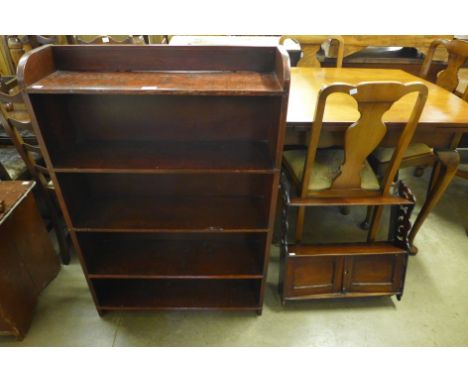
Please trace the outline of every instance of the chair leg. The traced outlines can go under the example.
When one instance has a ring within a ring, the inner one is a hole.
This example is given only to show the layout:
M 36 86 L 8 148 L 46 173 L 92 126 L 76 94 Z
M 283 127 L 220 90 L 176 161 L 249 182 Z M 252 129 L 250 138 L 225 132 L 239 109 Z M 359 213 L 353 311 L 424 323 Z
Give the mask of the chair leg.
M 350 207 L 348 206 L 343 206 L 339 207 L 339 210 L 342 215 L 349 215 L 350 213 Z
M 418 177 L 419 177 L 423 176 L 425 168 L 426 167 L 420 166 L 418 166 L 414 169 L 413 176 Z
M 372 219 L 371 221 L 367 239 L 368 242 L 372 242 L 375 241 L 380 225 L 381 220 L 384 209 L 384 206 L 380 205 L 379 206 L 375 206 L 373 209 Z
M 369 230 L 371 226 L 371 220 L 374 213 L 375 207 L 373 206 L 368 206 L 367 209 L 367 213 L 364 221 L 360 224 L 360 228 L 364 230 Z M 378 220 L 375 225 L 377 225 L 373 228 L 375 231 L 372 235 L 373 236 L 375 237 L 377 233 L 379 226 L 383 210 L 383 206 L 380 212 L 379 213 Z M 399 171 L 398 170 L 393 181 L 397 182 L 399 179 Z M 386 170 L 387 168 L 388 167 L 383 168 Z M 371 234 L 369 231 L 369 235 L 371 235 Z
M 366 230 L 368 230 L 370 227 L 370 223 L 373 211 L 373 206 L 368 206 L 366 216 L 364 221 L 359 225 L 361 229 Z
M 298 208 L 298 213 L 296 223 L 295 235 L 295 239 L 296 243 L 300 243 L 302 239 L 304 229 L 305 209 L 305 208 L 306 207 L 302 206 Z
M 411 254 L 417 254 L 417 247 L 414 246 L 414 240 L 423 223 L 431 211 L 437 204 L 452 180 L 456 173 L 458 165 L 460 160 L 459 155 L 455 150 L 448 150 L 446 151 L 440 151 L 436 153 L 438 160 L 434 167 L 428 193 L 425 201 L 414 223 L 409 236 L 409 240 L 411 247 Z
M 54 205 L 54 201 L 50 199 L 49 194 L 46 198 L 47 207 L 49 211 L 50 218 L 55 232 L 59 248 L 59 253 L 61 260 L 63 264 L 68 265 L 70 261 L 70 247 L 65 228 L 62 224 L 56 206 Z

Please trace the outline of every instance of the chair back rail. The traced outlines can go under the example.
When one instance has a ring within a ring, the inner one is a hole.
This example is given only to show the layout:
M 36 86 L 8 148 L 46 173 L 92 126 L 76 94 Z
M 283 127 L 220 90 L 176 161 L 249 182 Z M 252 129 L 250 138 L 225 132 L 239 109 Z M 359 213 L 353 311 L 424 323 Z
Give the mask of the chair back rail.
M 16 68 L 21 58 L 26 52 L 43 45 L 51 44 L 55 44 L 59 42 L 59 36 L 55 35 L 46 36 L 44 35 L 8 35 L 4 36 L 1 36 L 2 38 L 7 62 L 10 68 L 11 74 L 16 73 Z
M 27 143 L 25 142 L 20 130 L 26 130 L 33 133 L 33 129 L 31 121 L 18 120 L 11 116 L 12 106 L 23 102 L 21 94 L 17 89 L 10 94 L 0 92 L 0 122 L 11 139 L 16 149 L 25 163 L 31 176 L 44 187 L 47 188 L 49 181 L 49 176 L 48 172 L 41 164 L 37 163 L 36 157 L 32 153 L 41 154 L 40 146 Z M 42 169 L 38 170 L 40 166 Z
M 468 58 L 468 42 L 463 40 L 455 40 L 437 39 L 432 42 L 429 48 L 421 69 L 420 76 L 427 79 L 436 49 L 441 46 L 445 48 L 448 53 L 447 68 L 437 73 L 436 84 L 446 89 L 451 92 L 456 93 L 459 85 L 459 71 L 464 65 Z M 451 148 L 454 149 L 458 146 L 464 133 L 455 134 L 451 144 Z M 468 102 L 468 87 L 467 85 L 462 94 L 458 94 L 463 99 Z
M 285 35 L 280 38 L 279 43 L 283 45 L 285 41 L 289 39 L 294 41 L 300 45 L 302 50 L 302 56 L 296 65 L 299 67 L 321 67 L 321 65 L 317 58 L 317 53 L 321 48 L 323 43 L 328 42 L 337 44 L 337 50 L 336 67 L 343 67 L 344 49 L 344 41 L 341 35 L 332 35 L 328 36 L 324 35 Z
M 420 77 L 427 78 L 433 59 L 436 50 L 439 46 L 443 46 L 447 50 L 448 54 L 447 68 L 440 71 L 437 75 L 436 84 L 446 89 L 451 92 L 455 92 L 459 84 L 458 72 L 468 59 L 468 42 L 463 40 L 451 40 L 437 39 L 432 42 L 421 68 Z M 464 95 L 464 99 L 467 99 L 468 92 L 465 88 Z
M 110 35 L 99 35 L 94 37 L 90 39 L 84 39 L 80 36 L 75 35 L 71 37 L 72 44 L 91 44 L 104 45 L 108 44 L 112 45 L 125 44 L 135 44 L 138 37 L 131 35 L 126 36 L 121 39 Z

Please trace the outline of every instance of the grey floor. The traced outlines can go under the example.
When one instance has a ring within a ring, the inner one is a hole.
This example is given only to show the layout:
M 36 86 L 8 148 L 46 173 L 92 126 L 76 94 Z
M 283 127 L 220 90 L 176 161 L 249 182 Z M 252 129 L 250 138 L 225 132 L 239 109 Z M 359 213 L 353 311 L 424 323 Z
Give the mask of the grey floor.
M 292 303 L 282 308 L 276 290 L 278 275 L 278 248 L 273 246 L 263 315 L 259 317 L 251 313 L 167 312 L 159 313 L 113 313 L 98 317 L 80 267 L 76 259 L 68 266 L 64 267 L 59 275 L 41 295 L 33 323 L 24 341 L 18 342 L 10 337 L 0 337 L 0 346 L 386 346 L 468 346 L 468 240 L 464 228 L 468 219 L 468 182 L 456 178 L 440 203 L 421 230 L 416 243 L 419 248 L 419 255 L 410 258 L 403 299 L 399 302 L 394 298 L 383 298 L 321 301 Z M 314 210 L 309 217 L 312 236 L 328 241 L 337 239 L 353 240 L 364 233 L 356 227 L 366 211 L 356 207 L 349 216 L 343 216 L 334 210 Z M 418 180 L 407 170 L 402 176 L 414 191 L 418 199 L 422 201 L 429 174 Z

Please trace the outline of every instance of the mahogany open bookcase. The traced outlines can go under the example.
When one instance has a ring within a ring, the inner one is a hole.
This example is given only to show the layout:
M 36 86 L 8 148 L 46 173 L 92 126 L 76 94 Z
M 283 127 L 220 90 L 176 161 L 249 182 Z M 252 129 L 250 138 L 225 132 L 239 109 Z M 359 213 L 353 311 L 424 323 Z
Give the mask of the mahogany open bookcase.
M 18 75 L 39 142 L 56 188 L 61 207 L 98 311 L 121 310 L 216 309 L 223 310 L 251 310 L 261 314 L 277 195 L 289 89 L 289 60 L 285 51 L 278 47 L 166 46 L 90 46 L 46 46 L 28 53 L 20 61 Z

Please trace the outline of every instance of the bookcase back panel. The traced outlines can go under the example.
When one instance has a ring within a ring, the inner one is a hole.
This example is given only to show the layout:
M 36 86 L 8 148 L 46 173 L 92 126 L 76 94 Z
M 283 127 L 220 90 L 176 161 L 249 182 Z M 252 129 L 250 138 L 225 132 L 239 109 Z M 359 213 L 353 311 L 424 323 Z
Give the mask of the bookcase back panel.
M 133 310 L 150 309 L 172 309 L 176 307 L 180 309 L 239 309 L 258 308 L 261 282 L 256 280 L 94 280 L 93 284 L 97 294 L 100 307 L 104 309 L 116 309 L 114 308 Z
M 120 46 L 116 45 L 110 46 L 89 46 L 77 48 L 73 45 L 67 46 L 53 46 L 54 52 L 55 66 L 58 70 L 81 71 L 146 71 L 157 70 L 162 71 L 166 70 L 177 71 L 200 71 L 221 70 L 225 71 L 242 70 L 247 71 L 274 72 L 277 49 L 272 47 L 226 46 L 172 46 L 168 49 L 166 45 L 158 46 Z
M 78 236 L 83 254 L 88 265 L 88 270 L 92 278 L 116 278 L 120 277 L 135 278 L 261 278 L 263 271 L 263 259 L 265 247 L 266 234 L 221 233 L 215 234 L 193 233 L 116 233 L 85 233 L 80 232 Z
M 76 167 L 80 166 L 96 167 L 181 168 L 218 166 L 224 168 L 272 168 L 278 132 L 280 97 L 199 97 L 179 96 L 65 95 L 36 95 L 31 95 L 39 123 L 54 166 L 61 167 Z
M 81 195 L 89 197 L 93 195 L 112 195 L 117 194 L 125 196 L 143 197 L 172 196 L 202 196 L 206 197 L 217 196 L 235 196 L 242 197 L 246 196 L 263 197 L 269 197 L 273 180 L 273 175 L 267 174 L 176 174 L 59 174 L 58 179 L 64 192 L 68 194 L 69 190 L 79 189 Z
M 157 140 L 224 140 L 228 139 L 251 140 L 267 140 L 272 130 L 277 131 L 279 114 L 278 106 L 282 100 L 278 97 L 226 97 L 154 96 L 132 95 L 128 96 L 114 95 L 31 95 L 40 124 L 47 131 L 51 130 L 52 134 L 62 136 L 72 136 L 75 141 L 113 141 L 126 140 L 144 141 L 148 139 Z M 55 122 L 53 126 L 49 126 L 51 119 Z
M 74 224 L 75 228 L 108 229 L 122 229 L 126 227 L 133 229 L 187 229 L 210 230 L 237 229 L 242 230 L 267 229 L 272 185 L 274 180 L 274 175 L 268 174 L 253 175 L 247 174 L 123 174 L 59 174 L 58 179 Z

